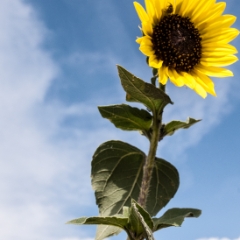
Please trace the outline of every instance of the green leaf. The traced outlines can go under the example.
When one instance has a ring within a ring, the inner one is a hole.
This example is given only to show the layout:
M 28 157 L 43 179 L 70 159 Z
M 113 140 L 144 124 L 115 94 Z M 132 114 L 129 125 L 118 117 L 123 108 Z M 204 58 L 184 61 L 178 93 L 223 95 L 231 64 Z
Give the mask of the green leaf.
M 136 238 L 146 236 L 148 240 L 154 240 L 152 231 L 153 227 L 153 222 L 149 213 L 144 210 L 136 201 L 132 200 L 131 205 L 129 219 L 130 228 L 133 233 L 134 231 L 134 236 L 136 236 Z
M 109 216 L 121 213 L 123 206 L 130 206 L 131 196 L 135 196 L 135 199 L 137 199 L 141 182 L 141 172 L 145 157 L 144 153 L 138 149 L 126 143 L 119 141 L 110 141 L 100 145 L 93 156 L 92 165 L 92 185 L 95 192 L 96 200 L 99 210 L 101 216 Z M 97 231 L 96 239 L 100 240 L 112 235 L 113 233 L 117 234 L 119 229 L 108 226 L 98 226 Z
M 95 192 L 96 200 L 99 210 L 101 216 L 109 216 L 122 213 L 123 206 L 131 206 L 131 199 L 137 200 L 139 195 L 142 178 L 142 170 L 146 155 L 140 150 L 135 147 L 120 141 L 109 141 L 99 146 L 94 155 L 92 162 L 92 185 Z M 151 186 L 147 200 L 146 209 L 150 214 L 152 216 L 157 214 L 169 201 L 175 194 L 179 185 L 179 177 L 176 168 L 166 161 L 165 160 L 156 158 L 155 165 L 151 182 Z M 99 226 L 97 232 L 97 239 L 102 239 L 111 235 L 116 229 L 106 226 Z
M 131 208 L 127 207 L 123 207 L 123 214 L 117 214 L 112 216 L 100 217 L 102 216 L 92 217 L 83 217 L 72 220 L 66 223 L 68 224 L 83 225 L 104 225 L 113 226 L 117 227 L 118 228 L 115 228 L 120 230 L 120 228 L 126 231 L 131 236 L 137 237 L 148 236 L 147 239 L 152 240 L 153 240 L 152 234 L 153 222 L 149 214 L 139 205 L 133 199 L 132 202 Z
M 122 105 L 101 106 L 98 107 L 99 110 L 102 116 L 103 117 L 109 119 L 116 127 L 121 129 L 124 130 L 138 130 L 142 131 L 146 130 L 147 131 L 151 127 L 152 121 L 152 117 L 150 113 L 145 110 L 136 108 L 125 104 L 120 104 Z
M 165 160 L 164 159 L 156 158 L 155 161 L 155 168 L 154 166 L 150 187 L 151 185 L 146 205 L 146 209 L 150 214 L 152 216 L 156 215 L 162 208 L 166 206 L 169 201 L 173 198 L 178 189 L 179 185 L 179 175 L 177 169 L 171 164 Z
M 201 214 L 201 210 L 197 209 L 187 208 L 172 208 L 165 212 L 163 216 L 159 218 L 153 218 L 154 224 L 154 231 L 160 230 L 160 229 L 172 226 L 177 226 L 175 227 L 181 226 L 181 225 L 186 217 L 199 217 Z
M 117 66 L 122 85 L 127 94 L 127 101 L 139 102 L 142 103 L 153 112 L 159 114 L 167 104 L 171 103 L 172 105 L 172 102 L 169 96 L 164 92 L 153 85 L 149 83 L 147 83 L 140 79 L 136 77 L 121 66 Z
M 128 217 L 123 217 L 123 215 L 113 215 L 115 216 L 101 217 L 83 217 L 69 221 L 67 224 L 84 225 L 82 224 L 89 225 L 97 224 L 110 225 L 115 226 L 123 229 L 127 226 L 128 222 Z
M 118 227 L 110 226 L 98 225 L 97 227 L 97 231 L 96 235 L 95 240 L 101 240 L 111 236 L 118 235 L 122 230 L 122 229 Z
M 163 133 L 163 137 L 167 135 L 173 135 L 176 130 L 182 129 L 186 129 L 190 127 L 201 120 L 197 120 L 192 118 L 189 118 L 186 122 L 176 121 L 172 121 L 168 123 L 164 126 Z

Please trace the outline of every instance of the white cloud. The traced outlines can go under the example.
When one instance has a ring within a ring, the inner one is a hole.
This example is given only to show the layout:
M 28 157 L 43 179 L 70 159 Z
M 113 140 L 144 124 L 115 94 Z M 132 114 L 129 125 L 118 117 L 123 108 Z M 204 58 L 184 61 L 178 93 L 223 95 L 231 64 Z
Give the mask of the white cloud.
M 114 75 L 116 72 L 116 68 L 114 68 L 114 67 L 118 61 L 117 60 L 112 54 L 104 52 L 105 53 L 97 52 L 84 52 L 82 49 L 80 52 L 76 52 L 72 53 L 69 57 L 64 59 L 65 62 L 73 67 L 79 68 L 80 72 L 83 68 L 84 69 L 84 73 L 92 74 L 90 73 L 96 74 L 96 72 L 103 72 L 101 71 L 108 72 L 112 72 Z M 88 67 L 90 62 L 93 67 Z
M 97 111 L 95 103 L 88 103 L 67 107 L 59 102 L 45 103 L 44 98 L 49 86 L 58 75 L 58 67 L 47 52 L 41 46 L 48 31 L 37 17 L 32 7 L 19 0 L 12 1 L 2 0 L 0 4 L 0 94 L 1 98 L 0 105 L 0 210 L 0 223 L 1 227 L 0 239 L 11 240 L 64 240 L 75 240 L 79 239 L 92 240 L 93 232 L 84 232 L 83 228 L 64 224 L 69 220 L 78 217 L 78 213 L 89 215 L 90 210 L 97 215 L 97 210 L 90 182 L 90 163 L 92 155 L 98 145 L 104 140 L 122 138 L 116 135 L 116 131 L 106 131 L 105 122 L 101 127 L 92 131 L 83 127 L 78 129 L 66 127 L 63 122 L 70 117 L 77 117 L 84 111 L 83 122 L 88 123 L 87 119 L 94 119 Z M 107 128 L 110 124 L 106 122 Z
M 12 240 L 17 239 L 21 240 L 46 239 L 52 240 L 72 236 L 85 236 L 79 229 L 63 224 L 74 216 L 73 212 L 74 204 L 81 204 L 87 206 L 94 203 L 92 196 L 87 190 L 91 187 L 89 181 L 90 165 L 85 170 L 81 165 L 81 161 L 91 158 L 81 153 L 81 148 L 89 148 L 90 141 L 73 145 L 69 142 L 65 145 L 61 142 L 57 142 L 51 139 L 58 128 L 62 118 L 69 113 L 58 106 L 57 110 L 51 106 L 45 107 L 43 101 L 44 97 L 49 86 L 58 73 L 58 68 L 49 55 L 41 46 L 47 33 L 47 31 L 41 22 L 36 18 L 36 14 L 30 6 L 19 0 L 12 1 L 2 0 L 0 4 L 0 27 L 1 31 L 0 40 L 0 140 L 0 190 L 1 194 L 0 201 L 0 223 L 1 227 L 0 239 Z M 87 137 L 80 134 L 82 139 Z M 52 110 L 51 115 L 48 109 Z

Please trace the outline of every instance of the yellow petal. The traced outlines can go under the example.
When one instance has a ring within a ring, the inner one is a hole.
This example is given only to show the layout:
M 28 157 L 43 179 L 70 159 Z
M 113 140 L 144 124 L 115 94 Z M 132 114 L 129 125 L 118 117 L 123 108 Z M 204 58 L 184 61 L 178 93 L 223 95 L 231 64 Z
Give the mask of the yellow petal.
M 185 72 L 182 72 L 181 75 L 182 75 L 184 79 L 185 85 L 191 89 L 193 89 L 195 87 L 196 83 L 196 82 L 193 76 L 192 75 Z
M 144 34 L 144 35 L 148 36 L 152 36 L 153 30 L 152 24 L 151 24 L 148 22 L 142 22 L 142 30 Z
M 202 15 L 210 9 L 211 9 L 211 8 L 215 2 L 215 0 L 212 0 L 204 1 L 203 0 L 199 2 L 195 9 L 194 8 L 191 15 L 191 21 L 195 23 L 198 21 L 196 21 L 199 16 Z
M 215 19 L 215 21 L 205 22 L 202 23 L 198 28 L 200 31 L 201 35 L 204 35 L 206 33 L 210 33 L 212 31 L 216 30 L 216 29 L 229 28 L 236 19 L 236 17 L 231 15 L 224 15 Z
M 143 38 L 143 43 L 150 46 L 151 45 L 152 47 L 152 38 L 149 36 L 145 36 L 141 37 Z
M 171 4 L 173 7 L 173 14 L 177 13 L 176 12 L 177 0 L 169 0 L 167 3 L 167 7 Z
M 207 58 L 212 58 L 216 59 L 224 57 L 227 55 L 235 54 L 237 52 L 231 52 L 230 50 L 228 54 L 224 53 L 226 52 L 220 51 L 216 51 L 212 52 L 202 52 L 202 55 L 201 60 L 206 61 Z
M 183 1 L 184 0 L 176 0 L 175 3 L 175 9 L 174 13 L 179 14 L 181 10 L 180 11 Z
M 137 43 L 141 44 L 142 40 L 143 42 L 144 37 L 138 37 L 136 40 Z
M 194 88 L 193 90 L 199 95 L 203 98 L 205 99 L 207 97 L 207 93 L 201 85 L 197 83 Z
M 168 69 L 164 66 L 160 67 L 158 72 L 159 76 L 159 82 L 164 85 L 166 84 L 168 80 L 168 76 L 166 70 Z
M 207 76 L 196 70 L 195 71 L 194 73 L 196 81 L 199 86 L 200 84 L 202 88 L 209 93 L 214 96 L 216 96 L 215 90 L 214 87 L 214 82 Z
M 180 5 L 180 7 L 178 11 L 178 14 L 184 17 L 187 16 L 189 16 L 191 19 L 192 15 L 191 12 L 198 6 L 196 5 L 200 3 L 197 1 L 182 1 Z
M 149 58 L 149 65 L 150 67 L 158 69 L 162 67 L 163 61 L 157 59 L 155 55 L 151 55 Z
M 222 29 L 218 29 L 210 31 L 209 33 L 201 34 L 202 39 L 202 43 L 200 44 L 204 45 L 205 43 L 206 42 L 210 42 L 208 41 L 212 39 L 213 38 L 218 37 L 227 38 L 227 37 L 232 35 L 237 36 L 239 33 L 238 29 L 234 28 L 226 28 Z
M 215 49 L 219 48 L 224 49 L 232 49 L 237 50 L 235 47 L 230 44 L 226 43 L 226 44 L 216 42 L 212 42 L 208 43 L 203 42 L 201 43 L 203 50 L 206 49 L 210 48 Z
M 201 64 L 205 66 L 214 66 L 218 67 L 227 66 L 232 64 L 238 60 L 238 58 L 234 55 L 227 55 L 227 56 L 215 58 L 202 58 L 201 60 Z
M 159 20 L 162 16 L 162 12 L 164 8 L 165 10 L 166 4 L 167 1 L 165 0 L 160 1 L 158 0 L 154 0 L 154 4 L 157 17 Z
M 233 76 L 233 74 L 230 70 L 223 68 L 216 67 L 210 66 L 206 66 L 199 64 L 194 68 L 203 74 L 205 74 L 209 76 L 216 77 L 226 77 Z
M 200 15 L 200 16 L 197 21 L 197 23 L 195 23 L 195 27 L 201 26 L 200 25 L 204 22 L 210 21 L 214 22 L 216 18 L 218 18 L 222 14 L 226 7 L 226 3 L 225 2 L 221 2 L 216 4 L 215 5 L 212 11 L 210 10 L 208 14 L 205 14 L 205 17 L 204 14 Z
M 154 50 L 152 49 L 152 45 L 151 38 L 147 36 L 143 36 L 145 37 L 142 37 L 141 43 L 139 49 L 141 52 L 147 56 L 150 56 L 154 54 Z
M 152 47 L 144 44 L 141 44 L 139 48 L 139 49 L 144 55 L 149 56 L 153 55 L 154 54 L 154 50 L 153 52 Z
M 224 34 L 213 36 L 209 38 L 205 38 L 202 40 L 202 44 L 213 43 L 226 43 L 230 42 L 239 35 L 239 30 L 233 28 L 232 27 L 230 32 L 230 30 L 228 31 Z
M 221 16 L 220 19 L 221 23 L 222 23 L 221 27 L 224 28 L 224 27 L 227 28 L 231 27 L 231 26 L 236 20 L 236 16 L 226 14 L 226 15 Z
M 180 75 L 173 69 L 169 69 L 168 67 L 168 75 L 171 82 L 175 85 L 179 87 L 182 87 L 184 85 L 184 81 L 181 75 Z
M 138 2 L 135 2 L 133 3 L 137 13 L 141 22 L 147 21 L 149 20 L 149 16 L 147 14 L 145 10 Z
M 202 58 L 206 57 L 215 56 L 224 56 L 232 54 L 236 54 L 238 52 L 236 48 L 233 46 L 229 44 L 218 44 L 210 43 L 208 44 L 202 45 Z
M 225 24 L 229 24 L 225 27 L 229 28 L 228 27 L 232 26 L 235 22 L 237 18 L 237 17 L 233 15 L 229 15 L 228 14 L 224 15 L 225 20 L 224 18 L 224 20 Z
M 150 18 L 153 18 L 155 14 L 155 9 L 154 11 L 153 3 L 151 1 L 147 0 L 145 0 L 145 4 L 147 13 Z

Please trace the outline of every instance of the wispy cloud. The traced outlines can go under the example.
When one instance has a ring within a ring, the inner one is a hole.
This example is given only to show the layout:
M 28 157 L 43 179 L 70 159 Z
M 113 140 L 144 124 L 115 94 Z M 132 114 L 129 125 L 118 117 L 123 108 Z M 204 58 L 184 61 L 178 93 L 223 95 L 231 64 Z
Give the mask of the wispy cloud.
M 49 87 L 54 79 L 58 77 L 59 71 L 58 65 L 53 61 L 51 55 L 41 46 L 48 31 L 40 20 L 32 7 L 19 0 L 13 1 L 3 0 L 0 4 L 0 26 L 1 30 L 0 43 L 0 93 L 1 97 L 0 108 L 0 179 L 0 190 L 1 194 L 0 203 L 0 223 L 1 227 L 0 238 L 8 240 L 17 239 L 22 240 L 43 239 L 56 240 L 69 239 L 73 240 L 81 239 L 90 240 L 94 233 L 87 233 L 75 226 L 65 225 L 63 224 L 73 218 L 79 217 L 78 213 L 89 215 L 89 211 L 97 215 L 97 207 L 93 208 L 95 203 L 90 184 L 90 163 L 92 154 L 100 143 L 109 139 L 121 138 L 122 134 L 117 136 L 118 130 L 106 131 L 108 126 L 104 119 L 99 128 L 94 127 L 90 129 L 84 125 L 91 123 L 90 118 L 93 123 L 97 113 L 96 102 L 91 102 L 67 107 L 60 101 L 45 102 L 45 96 Z M 88 55 L 88 61 L 102 62 L 104 68 L 108 67 L 99 57 Z M 73 119 L 79 119 L 80 115 L 82 125 L 73 126 L 65 123 Z M 71 61 L 83 61 L 76 54 Z
M 62 118 L 68 114 L 59 108 L 47 116 L 48 111 L 51 106 L 45 108 L 43 101 L 47 90 L 51 83 L 58 73 L 58 68 L 49 54 L 41 47 L 47 32 L 41 21 L 37 18 L 33 8 L 19 0 L 13 1 L 3 0 L 0 4 L 0 94 L 1 98 L 0 105 L 0 166 L 0 190 L 1 194 L 0 203 L 0 223 L 1 227 L 0 238 L 8 240 L 15 239 L 23 240 L 32 239 L 59 239 L 60 237 L 73 235 L 77 231 L 63 224 L 73 216 L 73 208 L 74 204 L 88 205 L 93 199 L 89 200 L 89 193 L 84 190 L 91 187 L 84 180 L 90 176 L 89 169 L 82 169 L 80 163 L 83 158 L 87 158 L 77 148 L 86 147 L 90 142 L 86 142 L 81 146 L 64 144 L 53 139 L 55 131 Z M 70 169 L 79 169 L 74 174 Z M 78 231 L 78 236 L 85 235 Z

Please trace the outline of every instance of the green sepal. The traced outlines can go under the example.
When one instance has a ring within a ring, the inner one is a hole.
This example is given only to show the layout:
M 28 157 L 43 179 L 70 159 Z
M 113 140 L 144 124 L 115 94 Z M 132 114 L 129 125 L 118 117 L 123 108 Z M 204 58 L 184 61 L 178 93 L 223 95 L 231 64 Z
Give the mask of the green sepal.
M 186 129 L 190 127 L 196 123 L 201 121 L 202 120 L 198 120 L 191 118 L 189 118 L 186 122 L 176 121 L 172 121 L 166 124 L 163 129 L 162 132 L 162 137 L 169 135 L 169 136 L 174 134 L 175 131 L 181 129 Z
M 108 141 L 99 146 L 94 154 L 92 162 L 92 186 L 95 191 L 96 201 L 99 208 L 100 216 L 109 216 L 122 213 L 123 206 L 131 207 L 131 199 L 138 199 L 142 178 L 142 170 L 146 157 L 146 155 L 139 149 L 126 143 L 119 141 Z M 146 205 L 146 210 L 152 216 L 156 215 L 170 200 L 175 194 L 179 186 L 179 177 L 177 169 L 168 162 L 162 159 L 156 158 L 152 176 L 151 185 Z M 106 238 L 116 230 L 109 226 L 98 226 L 97 235 L 103 237 L 98 239 Z
M 153 218 L 154 226 L 153 230 L 155 231 L 159 230 L 163 228 L 174 226 L 177 227 L 181 226 L 183 222 L 186 217 L 194 217 L 196 218 L 200 216 L 201 214 L 201 210 L 197 209 L 189 208 L 172 208 L 167 211 L 159 218 Z
M 150 129 L 152 122 L 152 116 L 148 111 L 141 109 L 136 108 L 125 104 L 120 104 L 122 105 L 99 106 L 98 108 L 103 118 L 106 118 L 112 122 L 116 127 L 121 129 L 124 130 L 130 130 L 147 131 Z
M 158 88 L 156 88 L 153 84 L 147 83 L 140 79 L 135 76 L 122 67 L 121 66 L 117 66 L 121 83 L 123 87 L 127 94 L 126 100 L 132 102 L 139 102 L 143 104 L 154 113 L 159 114 L 167 104 L 171 103 L 172 104 L 173 103 L 168 95 L 164 92 Z

